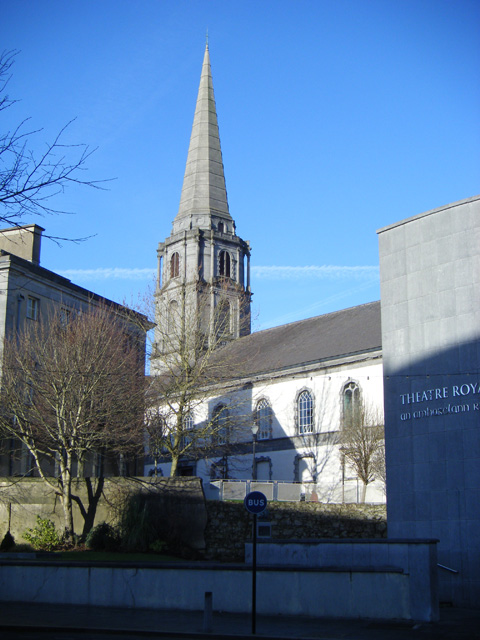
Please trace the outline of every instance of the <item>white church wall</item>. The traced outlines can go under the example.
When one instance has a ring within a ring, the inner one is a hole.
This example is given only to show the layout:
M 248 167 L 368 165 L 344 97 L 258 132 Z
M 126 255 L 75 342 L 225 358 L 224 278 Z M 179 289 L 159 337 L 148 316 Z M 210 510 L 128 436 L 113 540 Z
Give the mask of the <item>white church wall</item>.
M 266 439 L 258 438 L 256 444 L 257 479 L 281 482 L 296 482 L 316 485 L 314 491 L 318 499 L 325 502 L 358 501 L 360 492 L 359 482 L 353 471 L 347 467 L 343 468 L 337 435 L 342 423 L 343 390 L 349 382 L 357 383 L 363 401 L 373 415 L 381 415 L 383 402 L 383 375 L 381 359 L 353 362 L 326 369 L 255 382 L 253 386 L 211 397 L 196 408 L 194 418 L 196 424 L 200 424 L 211 418 L 216 407 L 221 404 L 229 407 L 231 430 L 229 447 L 206 459 L 200 459 L 193 463 L 195 474 L 208 484 L 213 477 L 221 478 L 226 468 L 229 480 L 250 480 L 253 476 L 253 438 L 251 430 L 259 400 L 267 400 L 272 410 L 271 435 Z M 298 411 L 296 405 L 299 392 L 309 390 L 312 394 L 314 402 L 312 433 L 298 434 Z M 367 501 L 385 502 L 382 482 L 377 481 L 367 488 Z M 160 468 L 163 475 L 169 475 L 170 463 L 163 463 Z M 236 449 L 236 444 L 244 445 Z M 147 474 L 151 467 L 146 467 Z

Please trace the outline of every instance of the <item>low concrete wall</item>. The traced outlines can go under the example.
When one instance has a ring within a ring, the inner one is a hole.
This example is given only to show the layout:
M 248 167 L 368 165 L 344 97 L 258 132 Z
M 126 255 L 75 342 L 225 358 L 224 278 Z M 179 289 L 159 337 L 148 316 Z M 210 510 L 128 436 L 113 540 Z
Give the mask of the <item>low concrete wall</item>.
M 371 577 L 372 589 L 377 587 L 384 580 L 382 591 L 369 591 L 368 596 L 383 610 L 393 597 L 394 591 L 389 581 L 385 579 L 385 572 L 399 571 L 403 573 L 407 616 L 384 615 L 390 608 L 389 604 L 381 617 L 406 617 L 416 620 L 433 621 L 439 618 L 438 576 L 437 559 L 437 540 L 374 539 L 366 540 L 259 541 L 257 545 L 257 564 L 264 566 L 289 566 L 296 569 L 302 567 L 326 571 L 333 567 L 336 571 L 345 573 L 362 571 L 379 572 L 381 577 L 377 580 Z M 246 563 L 252 564 L 252 544 L 248 543 L 245 550 Z M 365 611 L 366 602 L 359 609 Z M 362 617 L 371 617 L 365 613 L 362 613 Z
M 45 603 L 186 610 L 203 610 L 205 592 L 213 592 L 213 610 L 248 614 L 251 610 L 251 569 L 241 565 L 165 565 L 153 567 L 149 565 L 131 567 L 91 566 L 42 562 L 14 561 L 0 561 L 2 579 L 0 586 L 0 600 L 4 602 L 23 601 Z M 410 619 L 408 581 L 407 576 L 397 570 L 374 572 L 362 569 L 349 571 L 263 568 L 257 571 L 257 610 L 259 614 L 298 615 L 315 617 L 370 618 L 384 618 Z

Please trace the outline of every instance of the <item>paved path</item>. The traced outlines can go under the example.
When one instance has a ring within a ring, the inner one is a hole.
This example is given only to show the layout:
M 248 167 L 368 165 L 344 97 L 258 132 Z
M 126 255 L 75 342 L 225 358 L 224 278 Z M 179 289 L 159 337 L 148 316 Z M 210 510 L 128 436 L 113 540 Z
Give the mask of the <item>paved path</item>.
M 30 603 L 0 603 L 0 638 L 27 638 L 46 637 L 42 630 L 49 630 L 51 638 L 59 637 L 66 638 L 70 637 L 97 638 L 107 633 L 110 638 L 117 636 L 127 638 L 178 638 L 191 639 L 209 638 L 213 640 L 251 638 L 251 615 L 214 613 L 210 633 L 205 633 L 202 612 L 196 612 L 108 608 Z M 264 640 L 272 639 L 373 640 L 480 640 L 480 610 L 465 610 L 446 608 L 441 610 L 441 620 L 437 623 L 422 623 L 417 625 L 407 622 L 385 622 L 375 621 L 316 619 L 285 616 L 257 616 L 256 635 Z

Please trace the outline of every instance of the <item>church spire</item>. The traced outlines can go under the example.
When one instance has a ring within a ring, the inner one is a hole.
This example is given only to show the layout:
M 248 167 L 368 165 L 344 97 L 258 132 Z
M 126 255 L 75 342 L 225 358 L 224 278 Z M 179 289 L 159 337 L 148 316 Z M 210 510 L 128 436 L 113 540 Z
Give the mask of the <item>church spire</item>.
M 200 82 L 183 184 L 179 208 L 177 215 L 174 221 L 174 232 L 190 228 L 211 228 L 212 222 L 211 216 L 232 222 L 228 205 L 214 94 L 209 55 L 208 40 L 207 40 L 203 62 Z

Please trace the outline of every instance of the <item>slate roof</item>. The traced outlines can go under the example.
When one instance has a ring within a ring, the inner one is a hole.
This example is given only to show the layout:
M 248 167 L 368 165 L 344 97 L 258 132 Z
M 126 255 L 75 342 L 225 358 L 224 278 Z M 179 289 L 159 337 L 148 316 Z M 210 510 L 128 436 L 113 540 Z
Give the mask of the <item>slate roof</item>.
M 381 334 L 380 301 L 366 304 L 253 333 L 226 345 L 221 351 L 223 362 L 232 362 L 232 370 L 236 370 L 238 377 L 249 377 L 275 371 L 279 371 L 304 365 L 311 365 L 353 355 L 381 350 Z

